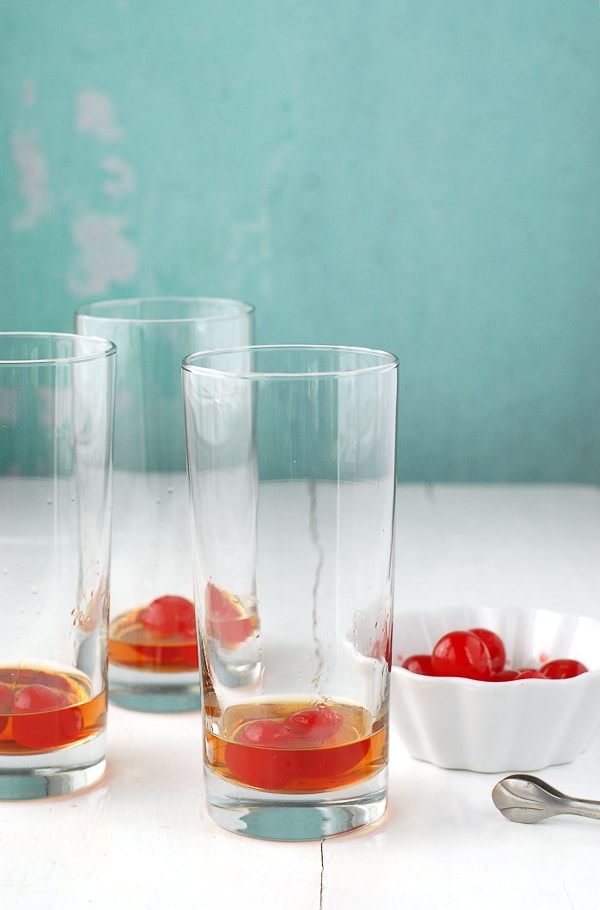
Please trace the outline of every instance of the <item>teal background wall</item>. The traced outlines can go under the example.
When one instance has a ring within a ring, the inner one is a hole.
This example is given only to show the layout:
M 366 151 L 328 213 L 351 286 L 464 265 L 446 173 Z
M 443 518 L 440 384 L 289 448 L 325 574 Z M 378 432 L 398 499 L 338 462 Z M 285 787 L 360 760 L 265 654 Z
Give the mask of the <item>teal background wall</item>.
M 401 363 L 399 477 L 410 481 L 600 481 L 600 5 L 592 0 L 176 0 L 0 0 L 0 330 L 71 330 L 73 309 L 86 300 L 143 294 L 199 294 L 239 296 L 257 305 L 257 338 L 264 342 L 330 342 L 381 347 L 397 352 Z

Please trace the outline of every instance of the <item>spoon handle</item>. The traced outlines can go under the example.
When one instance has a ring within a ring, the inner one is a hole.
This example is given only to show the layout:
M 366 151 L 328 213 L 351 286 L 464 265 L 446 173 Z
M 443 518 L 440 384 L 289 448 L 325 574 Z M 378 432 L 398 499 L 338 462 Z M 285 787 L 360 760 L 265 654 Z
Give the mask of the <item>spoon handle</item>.
M 587 817 L 594 819 L 600 819 L 600 801 L 573 798 L 564 795 L 562 805 L 558 807 L 559 814 L 568 814 Z

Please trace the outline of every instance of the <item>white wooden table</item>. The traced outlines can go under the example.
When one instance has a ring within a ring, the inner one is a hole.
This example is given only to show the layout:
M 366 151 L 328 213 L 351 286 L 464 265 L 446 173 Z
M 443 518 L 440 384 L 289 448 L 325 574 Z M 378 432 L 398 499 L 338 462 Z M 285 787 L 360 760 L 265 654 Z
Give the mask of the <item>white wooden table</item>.
M 392 735 L 389 804 L 386 819 L 374 828 L 322 842 L 295 844 L 251 840 L 222 831 L 208 818 L 203 804 L 200 715 L 143 715 L 112 708 L 109 719 L 109 769 L 104 780 L 87 792 L 54 800 L 0 804 L 0 907 L 15 910 L 77 910 L 103 908 L 138 910 L 196 910 L 233 907 L 296 910 L 344 910 L 369 906 L 426 910 L 507 910 L 597 910 L 600 899 L 600 822 L 564 816 L 531 826 L 508 823 L 493 806 L 489 793 L 500 776 L 445 770 L 410 759 Z M 586 486 L 400 486 L 398 499 L 396 609 L 462 604 L 519 605 L 600 615 L 600 489 Z M 600 799 L 600 744 L 599 740 L 572 764 L 546 769 L 540 776 L 571 795 Z

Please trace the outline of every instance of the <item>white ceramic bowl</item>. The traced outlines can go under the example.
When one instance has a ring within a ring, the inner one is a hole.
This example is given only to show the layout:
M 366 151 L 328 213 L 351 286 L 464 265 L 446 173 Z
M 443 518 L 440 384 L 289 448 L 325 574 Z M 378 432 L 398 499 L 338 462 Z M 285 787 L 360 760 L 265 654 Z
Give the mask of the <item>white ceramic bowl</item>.
M 398 612 L 394 616 L 393 661 L 391 680 L 391 719 L 411 756 L 443 767 L 485 772 L 525 772 L 571 761 L 587 747 L 600 721 L 600 621 L 590 617 L 541 610 L 450 607 L 438 611 Z M 423 676 L 401 668 L 402 660 L 413 654 L 430 653 L 436 642 L 449 631 L 486 627 L 500 635 L 506 647 L 507 667 L 538 667 L 548 659 L 571 658 L 584 662 L 589 672 L 564 680 L 525 679 L 508 682 L 481 682 L 462 678 Z

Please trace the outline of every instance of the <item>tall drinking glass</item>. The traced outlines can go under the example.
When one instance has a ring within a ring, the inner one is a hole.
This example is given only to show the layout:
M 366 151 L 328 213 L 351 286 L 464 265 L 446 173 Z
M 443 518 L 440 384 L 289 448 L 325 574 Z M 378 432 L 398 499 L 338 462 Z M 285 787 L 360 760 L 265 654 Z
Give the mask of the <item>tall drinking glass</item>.
M 364 349 L 311 346 L 250 347 L 192 354 L 183 360 L 188 465 L 191 491 L 195 593 L 201 639 L 205 781 L 209 814 L 223 828 L 246 835 L 279 840 L 306 840 L 343 832 L 374 822 L 384 814 L 387 796 L 388 706 L 393 578 L 397 373 L 397 360 L 392 354 Z
M 200 694 L 196 629 L 192 588 L 189 507 L 180 362 L 189 351 L 249 343 L 252 339 L 253 307 L 239 301 L 205 298 L 141 298 L 90 303 L 78 309 L 75 319 L 76 331 L 83 335 L 102 335 L 115 343 L 118 351 L 114 454 L 114 488 L 109 681 L 109 700 L 125 708 L 151 712 L 173 712 L 200 709 Z
M 61 795 L 94 784 L 105 770 L 106 676 L 109 593 L 111 461 L 115 347 L 103 339 L 62 334 L 0 333 L 0 799 L 23 799 Z

